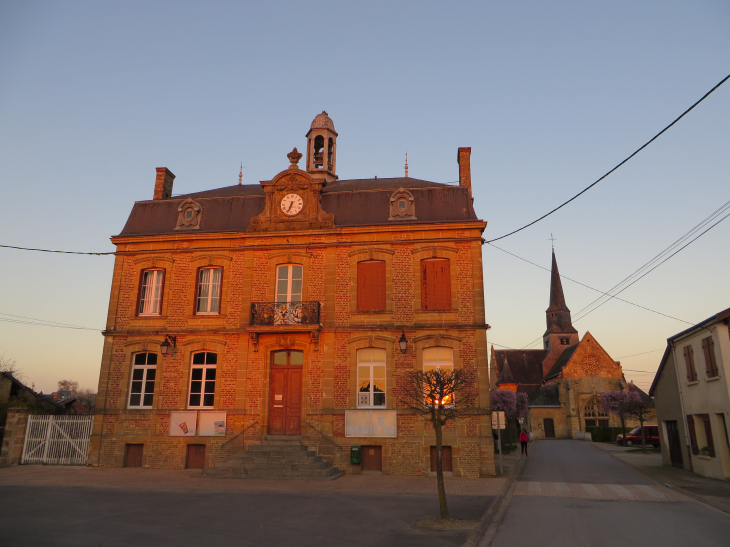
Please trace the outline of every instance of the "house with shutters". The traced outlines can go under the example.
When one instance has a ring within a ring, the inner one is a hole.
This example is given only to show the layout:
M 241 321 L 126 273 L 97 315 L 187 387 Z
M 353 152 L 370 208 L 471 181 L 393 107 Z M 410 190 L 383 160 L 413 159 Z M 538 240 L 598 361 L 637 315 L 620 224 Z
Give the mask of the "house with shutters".
M 476 477 L 494 475 L 481 246 L 486 223 L 475 216 L 471 191 L 470 148 L 458 148 L 459 185 L 441 184 L 407 176 L 383 178 L 341 180 L 337 174 L 337 136 L 333 120 L 324 112 L 316 116 L 306 136 L 305 168 L 298 167 L 303 155 L 294 149 L 280 172 L 256 185 L 235 185 L 174 196 L 172 171 L 158 167 L 152 200 L 136 202 L 122 231 L 112 238 L 116 251 L 89 464 L 158 468 L 223 467 L 231 454 L 271 442 L 300 445 L 341 471 L 413 475 L 430 472 L 435 437 L 430 426 L 399 403 L 406 372 L 424 367 L 471 368 L 479 371 L 479 400 L 474 412 L 447 427 L 447 467 L 455 475 Z M 351 447 L 361 447 L 361 462 L 351 457 Z
M 687 469 L 704 476 L 722 480 L 730 480 L 730 436 L 728 427 L 730 416 L 730 308 L 722 311 L 668 339 L 666 348 L 649 392 L 654 397 L 658 423 L 663 462 L 668 466 Z
M 490 376 L 493 389 L 504 389 L 527 394 L 529 403 L 529 412 L 525 428 L 533 432 L 534 438 L 575 438 L 588 427 L 621 427 L 620 418 L 604 411 L 600 399 L 600 393 L 607 391 L 633 391 L 647 397 L 634 383 L 626 383 L 620 363 L 613 360 L 590 332 L 586 332 L 581 339 L 572 324 L 571 314 L 566 302 L 554 250 L 553 249 L 549 306 L 546 312 L 547 329 L 543 335 L 543 348 L 536 349 L 491 349 Z

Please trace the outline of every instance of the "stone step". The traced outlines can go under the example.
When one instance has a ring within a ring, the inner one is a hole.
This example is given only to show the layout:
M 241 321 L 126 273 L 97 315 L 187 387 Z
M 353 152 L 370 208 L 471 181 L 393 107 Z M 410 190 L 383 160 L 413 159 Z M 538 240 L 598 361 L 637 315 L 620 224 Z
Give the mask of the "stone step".
M 233 461 L 241 461 L 248 465 L 272 463 L 309 463 L 323 461 L 320 457 L 312 455 L 310 456 L 295 457 L 289 456 L 274 456 L 264 457 L 257 454 L 249 454 L 247 455 L 240 456 L 230 459 Z
M 340 471 L 335 468 L 328 468 L 330 469 L 314 470 L 282 470 L 258 469 L 248 470 L 247 477 L 252 478 L 281 479 L 300 479 L 327 478 L 335 475 Z
M 256 445 L 251 446 L 246 450 L 249 452 L 298 452 L 307 451 L 307 447 L 303 445 L 299 444 L 280 444 L 263 443 Z
M 325 460 L 320 462 L 299 464 L 301 463 L 272 463 L 244 464 L 240 466 L 251 472 L 256 469 L 283 470 L 311 470 L 326 469 L 331 466 Z

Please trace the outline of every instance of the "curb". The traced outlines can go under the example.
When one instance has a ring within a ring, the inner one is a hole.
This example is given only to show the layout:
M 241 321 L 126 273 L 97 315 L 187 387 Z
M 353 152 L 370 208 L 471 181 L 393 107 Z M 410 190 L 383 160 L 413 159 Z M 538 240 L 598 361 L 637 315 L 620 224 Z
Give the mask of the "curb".
M 698 502 L 709 506 L 726 514 L 730 515 L 730 509 L 722 505 L 697 494 L 688 491 L 680 487 L 666 483 L 662 484 L 650 476 L 644 473 L 641 469 L 630 464 L 620 459 L 609 452 L 601 449 L 591 444 L 594 448 L 607 455 L 657 485 L 669 488 L 682 494 Z
M 504 515 L 505 510 L 511 499 L 517 480 L 525 463 L 526 458 L 521 457 L 513 468 L 500 491 L 485 511 L 477 525 L 463 544 L 462 547 L 488 547 Z M 530 442 L 528 446 L 532 446 L 533 442 Z

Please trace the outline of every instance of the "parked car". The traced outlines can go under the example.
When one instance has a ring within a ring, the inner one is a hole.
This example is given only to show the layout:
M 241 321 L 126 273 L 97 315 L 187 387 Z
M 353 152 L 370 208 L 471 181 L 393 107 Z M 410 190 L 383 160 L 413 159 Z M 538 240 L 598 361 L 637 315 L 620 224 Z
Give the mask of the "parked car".
M 624 435 L 620 434 L 616 437 L 616 442 L 629 447 L 642 444 L 642 436 L 641 427 L 639 426 L 627 433 L 624 441 Z M 646 444 L 656 447 L 660 446 L 658 427 L 657 425 L 649 425 L 644 426 L 645 432 Z

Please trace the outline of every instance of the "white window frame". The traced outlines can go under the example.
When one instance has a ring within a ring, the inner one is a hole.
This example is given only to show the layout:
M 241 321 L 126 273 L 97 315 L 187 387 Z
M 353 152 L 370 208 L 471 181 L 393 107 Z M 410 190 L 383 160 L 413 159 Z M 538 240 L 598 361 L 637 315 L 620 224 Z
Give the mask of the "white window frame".
M 189 384 L 188 389 L 187 408 L 192 409 L 208 409 L 215 408 L 216 396 L 217 374 L 217 365 L 218 353 L 204 350 L 191 353 L 191 362 Z M 201 354 L 205 354 L 204 363 L 200 364 L 194 364 L 195 356 Z M 191 397 L 194 395 L 200 395 L 200 404 L 196 405 L 191 404 Z M 204 404 L 206 395 L 212 395 L 213 399 L 212 404 L 208 405 Z M 193 392 L 193 382 L 201 382 L 200 391 Z M 194 370 L 202 370 L 201 380 L 194 379 L 195 374 Z M 206 391 L 206 384 L 211 381 L 213 382 L 213 392 Z M 208 363 L 209 355 L 215 355 L 215 363 Z M 213 380 L 209 379 L 208 370 L 213 370 Z
M 454 352 L 453 348 L 442 346 L 425 348 L 424 347 L 422 356 L 423 364 L 423 371 L 425 372 L 429 370 L 441 369 L 441 368 L 453 370 L 454 368 Z M 451 355 L 451 360 L 442 360 L 438 359 L 438 350 L 448 350 Z M 426 361 L 427 354 L 435 350 L 437 351 L 437 360 Z M 453 401 L 452 403 L 443 405 L 445 407 L 453 407 Z M 430 406 L 427 400 L 425 405 Z
M 130 382 L 128 400 L 128 408 L 153 408 L 154 400 L 154 389 L 157 378 L 157 365 L 158 357 L 156 353 L 152 352 L 140 352 L 132 355 L 132 365 L 130 377 Z M 140 395 L 140 405 L 132 405 L 132 395 Z M 145 364 L 136 364 L 138 355 L 146 355 L 145 360 Z M 141 382 L 140 392 L 133 392 L 134 382 Z M 151 395 L 153 399 L 148 406 L 144 404 L 145 395 Z M 134 379 L 137 370 L 142 371 L 142 379 Z M 148 363 L 150 355 L 155 355 L 155 364 Z M 151 392 L 147 391 L 148 382 L 152 382 L 152 388 Z M 152 380 L 148 380 L 150 371 L 154 371 Z
M 357 389 L 357 408 L 385 409 L 387 407 L 386 398 L 387 390 L 386 383 L 387 381 L 386 354 L 385 350 L 378 348 L 364 348 L 357 351 L 357 369 L 356 373 Z M 383 371 L 382 382 L 383 380 L 382 404 L 375 404 L 375 394 L 380 392 L 374 391 L 375 381 L 375 367 L 382 367 Z M 369 375 L 368 379 L 369 385 L 369 391 L 365 392 L 361 391 L 360 384 L 361 379 L 360 372 L 360 367 L 369 368 Z M 361 357 L 374 350 L 382 353 L 383 356 L 382 361 L 360 361 Z M 367 401 L 363 400 L 367 395 Z
M 140 282 L 140 291 L 138 307 L 138 315 L 141 316 L 161 315 L 161 304 L 163 291 L 164 269 L 146 269 L 142 271 Z M 146 281 L 149 273 L 149 282 Z
M 218 267 L 199 268 L 198 279 L 198 288 L 196 296 L 196 315 L 219 315 L 220 311 L 222 276 L 223 269 Z M 209 272 L 207 281 L 203 282 L 204 272 Z M 204 303 L 204 307 L 200 305 Z M 203 295 L 204 291 L 207 294 Z
M 303 282 L 303 266 L 300 264 L 283 264 L 276 267 L 276 303 L 293 302 L 298 302 L 302 301 Z M 280 281 L 286 281 L 286 292 L 280 290 Z M 294 292 L 295 281 L 299 281 L 299 292 Z M 299 277 L 294 276 L 296 269 Z

